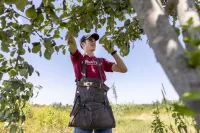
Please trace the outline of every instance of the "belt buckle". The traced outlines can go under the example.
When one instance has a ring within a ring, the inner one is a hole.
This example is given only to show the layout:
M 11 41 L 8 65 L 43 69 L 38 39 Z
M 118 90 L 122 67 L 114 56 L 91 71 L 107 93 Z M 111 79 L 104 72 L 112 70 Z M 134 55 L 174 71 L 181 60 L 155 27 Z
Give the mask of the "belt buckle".
M 84 86 L 89 86 L 91 83 L 92 82 L 84 82 Z

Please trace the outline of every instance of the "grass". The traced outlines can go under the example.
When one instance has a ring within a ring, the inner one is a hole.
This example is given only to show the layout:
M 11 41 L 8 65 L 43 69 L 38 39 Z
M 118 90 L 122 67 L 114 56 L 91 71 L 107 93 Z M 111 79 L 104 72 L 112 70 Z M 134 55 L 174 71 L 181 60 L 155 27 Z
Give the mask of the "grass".
M 52 106 L 35 106 L 30 105 L 28 106 L 26 111 L 27 117 L 24 125 L 24 129 L 25 133 L 73 133 L 73 128 L 69 128 L 68 125 L 69 117 L 69 113 L 71 109 L 71 106 L 62 107 L 58 107 L 56 108 Z M 154 104 L 144 105 L 128 104 L 124 104 L 122 105 L 112 105 L 115 118 L 117 123 L 116 128 L 113 128 L 113 133 L 153 133 L 151 125 L 152 125 L 152 121 L 155 120 L 155 116 L 153 113 L 156 109 L 155 105 Z M 171 114 L 167 114 L 165 109 L 164 107 L 160 107 L 159 111 L 160 113 L 159 118 L 165 125 L 169 125 L 172 124 L 174 131 L 178 133 L 177 126 L 175 126 L 173 116 L 172 118 Z M 187 117 L 185 121 L 190 128 L 188 133 L 195 133 L 194 128 L 192 128 L 191 123 L 192 120 L 188 118 Z M 0 133 L 7 133 L 9 132 L 8 128 L 7 130 L 3 128 L 3 123 L 1 123 L 0 126 Z M 171 133 L 173 132 L 168 132 Z

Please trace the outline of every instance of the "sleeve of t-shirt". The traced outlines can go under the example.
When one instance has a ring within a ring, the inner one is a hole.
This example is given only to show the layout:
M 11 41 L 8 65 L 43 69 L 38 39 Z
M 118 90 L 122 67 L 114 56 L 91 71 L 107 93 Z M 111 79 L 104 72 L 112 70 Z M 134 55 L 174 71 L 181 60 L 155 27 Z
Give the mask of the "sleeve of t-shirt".
M 110 61 L 104 58 L 102 58 L 103 62 L 102 62 L 104 67 L 104 71 L 109 72 L 114 72 L 112 70 L 112 66 L 114 63 L 115 62 L 110 62 Z
M 77 48 L 74 54 L 70 53 L 70 56 L 73 64 L 77 62 L 79 60 L 80 60 L 82 55 L 78 49 Z

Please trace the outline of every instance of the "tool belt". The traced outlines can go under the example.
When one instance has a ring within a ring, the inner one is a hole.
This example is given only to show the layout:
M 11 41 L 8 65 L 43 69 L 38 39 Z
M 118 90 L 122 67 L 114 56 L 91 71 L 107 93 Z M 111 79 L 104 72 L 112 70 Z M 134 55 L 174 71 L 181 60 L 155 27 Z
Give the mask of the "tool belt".
M 92 87 L 102 89 L 107 92 L 109 89 L 109 87 L 104 84 L 100 83 L 102 82 L 87 81 L 83 82 L 85 81 L 77 81 L 77 86 L 84 87 L 84 86 L 87 87 Z
M 107 93 L 109 91 L 109 87 L 105 85 L 102 81 L 102 76 L 99 63 L 99 59 L 97 59 L 98 69 L 101 79 L 87 78 L 85 76 L 85 62 L 84 60 L 82 64 L 82 68 L 83 78 L 79 81 L 77 81 L 77 91 L 75 96 L 73 108 L 70 114 L 70 121 L 68 126 L 71 127 L 77 127 L 83 129 L 104 129 L 113 128 L 116 126 L 114 117 L 113 112 L 108 100 Z

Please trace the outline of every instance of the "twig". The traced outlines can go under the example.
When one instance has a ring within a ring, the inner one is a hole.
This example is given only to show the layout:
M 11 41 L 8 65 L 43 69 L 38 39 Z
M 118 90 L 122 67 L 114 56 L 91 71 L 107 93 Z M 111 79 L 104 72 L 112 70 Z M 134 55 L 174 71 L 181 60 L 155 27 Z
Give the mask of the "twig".
M 45 39 L 34 29 L 34 32 L 43 40 Z
M 20 57 L 19 52 L 19 51 L 18 49 L 17 54 L 18 54 L 16 59 L 15 70 L 18 65 L 19 57 Z
M 30 21 L 30 19 L 22 15 L 17 12 L 11 7 L 12 11 L 22 17 Z

